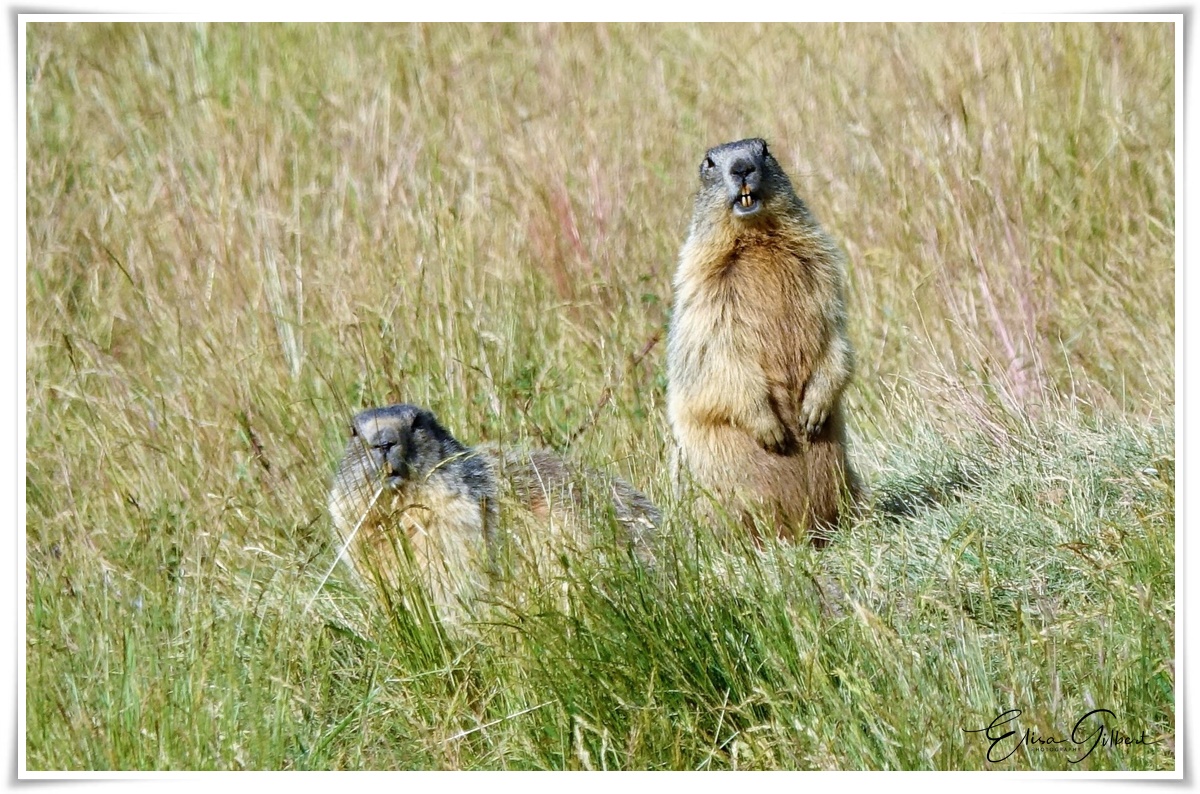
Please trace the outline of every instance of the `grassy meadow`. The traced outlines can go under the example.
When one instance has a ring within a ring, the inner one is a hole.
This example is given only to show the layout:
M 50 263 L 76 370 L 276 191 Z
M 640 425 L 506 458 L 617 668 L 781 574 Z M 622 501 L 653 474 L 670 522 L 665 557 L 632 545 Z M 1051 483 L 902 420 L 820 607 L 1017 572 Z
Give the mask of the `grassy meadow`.
M 24 759 L 27 769 L 951 769 L 1170 770 L 1175 768 L 1175 247 L 1174 30 L 1171 24 L 753 25 L 243 25 L 32 23 L 26 29 L 27 360 Z M 847 406 L 854 463 L 880 497 L 943 485 L 968 470 L 976 484 L 900 521 L 876 511 L 846 525 L 830 547 L 725 545 L 671 493 L 664 356 L 675 257 L 685 234 L 698 163 L 709 145 L 762 135 L 849 258 L 850 333 L 859 359 Z M 324 499 L 354 411 L 399 400 L 429 406 L 461 440 L 543 445 L 627 478 L 660 504 L 666 517 L 658 566 L 610 565 L 584 554 L 520 596 L 483 601 L 467 626 L 446 627 L 331 568 L 337 552 Z M 992 751 L 980 730 L 1009 708 L 1034 737 L 1066 737 L 1085 712 L 1108 708 L 1107 726 L 1146 743 L 1101 745 L 1085 758 L 1032 741 Z

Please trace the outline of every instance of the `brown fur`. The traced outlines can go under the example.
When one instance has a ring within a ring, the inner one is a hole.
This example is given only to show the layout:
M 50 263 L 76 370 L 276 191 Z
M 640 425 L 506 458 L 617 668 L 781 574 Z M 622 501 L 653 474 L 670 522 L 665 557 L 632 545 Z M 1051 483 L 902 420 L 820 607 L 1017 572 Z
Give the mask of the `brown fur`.
M 446 606 L 475 594 L 501 561 L 529 564 L 540 571 L 565 544 L 585 539 L 584 508 L 597 504 L 611 507 L 613 514 L 643 560 L 649 560 L 649 537 L 661 518 L 653 503 L 623 480 L 571 464 L 552 451 L 504 449 L 491 445 L 467 448 L 445 430 L 428 410 L 410 405 L 396 405 L 364 411 L 354 418 L 353 433 L 332 483 L 328 509 L 356 573 L 377 580 L 392 588 L 403 588 L 405 572 L 413 570 L 403 562 L 406 543 L 421 576 L 439 605 Z
M 776 526 L 779 536 L 791 538 L 806 532 L 825 537 L 861 486 L 847 462 L 841 396 L 853 369 L 853 351 L 847 335 L 844 293 L 845 267 L 842 255 L 794 191 L 785 173 L 758 138 L 715 147 L 705 155 L 689 236 L 683 245 L 675 278 L 675 304 L 668 344 L 668 415 L 678 448 L 676 464 L 748 522 L 754 513 Z M 742 181 L 752 188 L 753 208 L 739 213 Z

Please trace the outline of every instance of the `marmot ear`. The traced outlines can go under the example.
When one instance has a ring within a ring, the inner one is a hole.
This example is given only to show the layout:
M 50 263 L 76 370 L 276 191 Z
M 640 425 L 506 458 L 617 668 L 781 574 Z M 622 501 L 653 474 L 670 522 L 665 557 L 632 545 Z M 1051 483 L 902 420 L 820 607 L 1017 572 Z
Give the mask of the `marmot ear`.
M 424 409 L 418 409 L 414 414 L 411 425 L 411 431 L 424 430 L 431 433 L 438 425 L 436 418 L 431 411 Z

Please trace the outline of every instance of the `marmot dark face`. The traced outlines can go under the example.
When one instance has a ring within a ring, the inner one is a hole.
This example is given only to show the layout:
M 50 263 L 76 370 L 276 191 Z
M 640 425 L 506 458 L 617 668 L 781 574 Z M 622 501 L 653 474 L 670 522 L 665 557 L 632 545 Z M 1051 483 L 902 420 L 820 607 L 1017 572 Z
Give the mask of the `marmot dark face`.
M 778 199 L 788 200 L 795 195 L 791 184 L 783 170 L 768 150 L 766 142 L 758 137 L 723 144 L 709 149 L 701 163 L 699 172 L 701 187 L 696 199 L 698 210 L 702 207 L 711 211 L 714 202 L 723 202 L 732 218 L 749 221 L 760 215 L 771 215 L 762 211 L 765 206 L 769 207 Z
M 347 460 L 355 460 L 355 469 L 360 472 L 365 468 L 373 469 L 381 485 L 397 490 L 410 481 L 424 481 L 438 467 L 467 452 L 466 448 L 438 423 L 433 414 L 426 409 L 406 403 L 365 410 L 354 417 L 352 424 L 352 433 L 347 450 Z M 364 457 L 369 461 L 369 466 L 363 467 Z
M 435 465 L 462 449 L 462 445 L 440 425 L 430 412 L 415 405 L 389 405 L 385 408 L 371 408 L 354 417 L 354 421 L 350 427 L 350 445 L 362 445 L 384 485 L 397 489 L 405 481 L 428 475 Z

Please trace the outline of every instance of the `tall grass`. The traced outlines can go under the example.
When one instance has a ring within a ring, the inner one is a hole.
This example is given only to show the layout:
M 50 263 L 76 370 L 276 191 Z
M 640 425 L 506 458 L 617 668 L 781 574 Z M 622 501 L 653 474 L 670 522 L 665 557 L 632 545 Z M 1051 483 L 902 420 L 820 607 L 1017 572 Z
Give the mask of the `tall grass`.
M 245 25 L 32 23 L 27 29 L 27 350 L 26 745 L 28 768 L 938 768 L 1169 769 L 1174 767 L 1174 32 L 1170 24 L 873 25 Z M 850 331 L 860 363 L 848 400 L 855 463 L 880 494 L 937 481 L 965 461 L 987 476 L 955 500 L 898 523 L 874 514 L 848 527 L 829 548 L 726 549 L 669 494 L 663 353 L 674 259 L 685 230 L 697 161 L 707 145 L 762 134 L 850 259 Z M 323 495 L 354 410 L 401 399 L 429 406 L 462 440 L 542 444 L 627 477 L 664 506 L 667 518 L 659 567 L 567 560 L 559 578 L 480 606 L 476 624 L 451 631 L 336 572 L 317 593 L 335 553 Z M 994 765 L 976 729 L 1011 707 L 1037 735 L 1063 735 L 1090 708 L 1113 709 L 1118 727 L 1155 743 L 1099 749 L 1081 763 L 1032 747 Z

